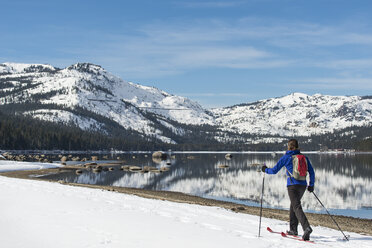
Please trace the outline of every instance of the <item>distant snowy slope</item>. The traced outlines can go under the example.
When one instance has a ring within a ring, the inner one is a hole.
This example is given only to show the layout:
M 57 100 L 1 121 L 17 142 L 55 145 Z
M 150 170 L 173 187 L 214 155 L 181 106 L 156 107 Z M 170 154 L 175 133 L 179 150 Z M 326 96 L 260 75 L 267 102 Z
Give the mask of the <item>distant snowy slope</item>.
M 53 71 L 57 70 L 53 66 L 44 64 L 33 64 L 13 63 L 2 63 L 4 64 L 0 64 L 0 75 L 3 74 L 17 74 L 24 73 L 48 71 Z
M 66 110 L 51 109 L 50 104 L 61 106 L 73 109 L 77 107 L 105 116 L 116 122 L 125 128 L 135 130 L 146 135 L 154 135 L 163 141 L 173 143 L 169 138 L 162 135 L 162 131 L 156 128 L 156 124 L 145 113 L 150 113 L 162 116 L 163 127 L 174 131 L 178 134 L 183 131 L 166 121 L 167 119 L 185 124 L 199 125 L 204 124 L 213 124 L 214 120 L 210 114 L 197 103 L 183 97 L 172 95 L 158 89 L 127 82 L 109 73 L 99 66 L 87 63 L 78 63 L 61 70 L 47 65 L 37 65 L 6 63 L 0 65 L 0 78 L 1 86 L 0 91 L 1 97 L 0 104 L 23 103 L 39 103 L 45 105 L 46 109 L 33 109 L 24 113 L 44 120 L 68 123 L 72 122 L 85 129 L 101 129 L 103 125 L 94 120 L 79 116 Z
M 300 93 L 294 93 L 283 97 L 273 98 L 259 101 L 254 103 L 237 105 L 230 107 L 216 109 L 212 110 L 216 117 L 216 122 L 225 130 L 255 134 L 275 134 L 283 136 L 320 134 L 337 130 L 352 126 L 367 126 L 372 124 L 372 99 L 364 98 L 357 96 L 332 96 L 317 94 L 311 96 Z
M 2 63 L 0 67 L 0 103 L 4 108 L 8 107 L 20 114 L 27 115 L 40 119 L 58 123 L 74 124 L 85 130 L 93 130 L 108 134 L 113 126 L 119 126 L 130 132 L 135 132 L 141 136 L 154 138 L 169 143 L 195 142 L 196 137 L 201 142 L 219 142 L 226 143 L 235 142 L 256 144 L 281 142 L 289 136 L 308 136 L 312 134 L 322 134 L 349 127 L 372 126 L 372 97 L 347 96 L 309 95 L 299 93 L 295 93 L 282 97 L 267 99 L 256 102 L 209 110 L 203 108 L 200 104 L 187 98 L 170 94 L 157 88 L 145 86 L 125 81 L 108 72 L 100 66 L 88 63 L 78 63 L 62 69 L 56 68 L 50 65 L 32 64 Z

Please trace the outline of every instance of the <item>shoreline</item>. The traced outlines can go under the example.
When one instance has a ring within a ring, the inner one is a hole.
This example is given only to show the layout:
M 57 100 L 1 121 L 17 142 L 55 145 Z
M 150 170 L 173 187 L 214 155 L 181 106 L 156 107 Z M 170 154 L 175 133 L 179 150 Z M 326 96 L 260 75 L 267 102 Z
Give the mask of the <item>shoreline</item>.
M 67 170 L 70 168 L 65 168 L 60 168 L 46 169 L 38 170 L 16 171 L 6 172 L 0 173 L 0 176 L 4 176 L 22 179 L 47 181 L 51 182 L 58 183 L 79 187 L 85 187 L 117 192 L 119 193 L 135 195 L 141 197 L 161 200 L 181 203 L 194 204 L 205 206 L 212 206 L 224 208 L 238 213 L 242 213 L 259 216 L 260 212 L 260 208 L 236 203 L 199 197 L 178 192 L 166 191 L 158 191 L 134 188 L 130 188 L 110 186 L 93 185 L 61 182 L 58 182 L 50 180 L 42 179 L 37 176 L 53 173 L 58 173 L 62 170 Z M 359 234 L 372 236 L 372 223 L 371 219 L 364 219 L 338 215 L 332 215 L 343 231 L 359 233 Z M 337 230 L 339 230 L 335 224 L 327 214 L 309 213 L 305 213 L 309 221 L 312 226 L 322 226 Z M 289 222 L 289 210 L 284 210 L 267 208 L 263 208 L 262 216 L 266 218 L 271 218 Z M 302 230 L 300 226 L 298 230 Z M 341 231 L 339 236 L 342 236 Z
M 131 154 L 151 154 L 157 151 L 130 151 L 108 150 L 99 150 L 85 151 L 87 150 L 82 151 L 54 150 L 0 150 L 0 154 L 5 153 L 13 153 L 18 155 L 23 154 L 23 155 L 34 154 L 57 155 L 61 154 L 65 155 L 70 154 Z M 217 150 L 211 151 L 193 151 L 195 150 L 188 151 L 184 151 L 172 150 L 171 153 L 174 154 L 203 154 L 207 153 L 218 154 L 223 154 L 227 153 L 236 154 L 273 154 L 271 153 L 282 154 L 286 152 L 284 150 L 260 151 L 237 151 L 231 150 L 215 151 Z M 372 151 L 347 151 L 349 150 L 340 151 L 328 150 L 330 151 L 308 150 L 303 150 L 302 153 L 313 154 L 372 154 Z M 170 151 L 164 150 L 163 153 L 167 153 Z

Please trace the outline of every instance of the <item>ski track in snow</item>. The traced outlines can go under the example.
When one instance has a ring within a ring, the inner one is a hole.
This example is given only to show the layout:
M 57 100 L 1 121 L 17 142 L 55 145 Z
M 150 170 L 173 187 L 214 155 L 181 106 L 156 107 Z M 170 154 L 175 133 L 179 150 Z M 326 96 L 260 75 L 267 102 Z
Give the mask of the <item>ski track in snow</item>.
M 0 221 L 0 244 L 4 247 L 111 247 L 224 247 L 232 246 L 237 247 L 247 246 L 258 247 L 372 247 L 372 237 L 349 233 L 352 237 L 350 242 L 342 241 L 342 235 L 339 231 L 321 227 L 313 227 L 314 231 L 311 237 L 316 243 L 316 245 L 283 238 L 279 235 L 268 233 L 265 226 L 270 226 L 273 230 L 284 231 L 288 229 L 288 224 L 282 221 L 263 218 L 262 223 L 261 237 L 257 238 L 259 217 L 232 212 L 221 208 L 186 204 L 142 198 L 135 196 L 89 188 L 77 187 L 48 182 L 8 178 L 0 176 L 0 210 L 2 214 Z

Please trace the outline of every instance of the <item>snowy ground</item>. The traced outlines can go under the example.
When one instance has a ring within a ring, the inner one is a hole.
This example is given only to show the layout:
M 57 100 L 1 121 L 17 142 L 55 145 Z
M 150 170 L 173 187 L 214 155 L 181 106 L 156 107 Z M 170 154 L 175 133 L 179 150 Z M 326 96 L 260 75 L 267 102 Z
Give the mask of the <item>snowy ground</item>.
M 58 164 L 49 163 L 33 162 L 21 162 L 4 160 L 0 160 L 0 172 L 14 171 L 23 170 L 31 170 L 44 169 L 60 167 L 62 165 Z
M 346 232 L 351 235 L 350 242 L 342 241 L 342 235 L 339 231 L 321 227 L 313 227 L 314 231 L 311 237 L 317 245 L 283 238 L 277 234 L 268 233 L 265 229 L 269 225 L 272 229 L 283 231 L 287 229 L 287 222 L 263 218 L 261 236 L 257 238 L 259 217 L 233 212 L 220 208 L 169 202 L 142 198 L 135 196 L 89 188 L 77 187 L 48 182 L 9 178 L 0 176 L 0 214 L 0 245 L 7 248 L 20 247 L 36 248 L 79 247 L 173 247 L 186 247 L 190 248 L 199 247 L 316 247 L 372 247 L 372 237 Z M 0 171 L 9 166 L 5 160 L 0 162 Z M 17 167 L 17 163 L 12 165 L 13 169 Z M 21 163 L 19 167 L 28 167 Z M 32 167 L 35 163 L 28 163 Z

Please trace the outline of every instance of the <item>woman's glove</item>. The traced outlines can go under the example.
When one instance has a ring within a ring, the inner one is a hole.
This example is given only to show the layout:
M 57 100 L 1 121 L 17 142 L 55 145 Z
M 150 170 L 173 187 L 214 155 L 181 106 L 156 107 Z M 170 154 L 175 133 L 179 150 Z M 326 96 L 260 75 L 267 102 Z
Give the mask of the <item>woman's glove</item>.
M 313 192 L 314 190 L 314 186 L 308 186 L 307 188 L 309 192 Z
M 266 168 L 269 168 L 265 165 L 263 166 L 262 167 L 262 172 L 265 172 Z

